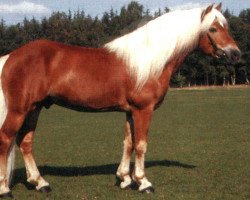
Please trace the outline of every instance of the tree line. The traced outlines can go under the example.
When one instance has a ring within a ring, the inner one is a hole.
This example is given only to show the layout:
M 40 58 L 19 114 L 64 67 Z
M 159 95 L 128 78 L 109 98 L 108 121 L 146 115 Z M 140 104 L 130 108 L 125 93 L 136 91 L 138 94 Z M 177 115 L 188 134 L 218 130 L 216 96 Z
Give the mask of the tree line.
M 31 41 L 38 39 L 47 39 L 73 45 L 78 45 L 88 47 L 99 47 L 115 38 L 130 32 L 141 26 L 150 20 L 170 11 L 168 7 L 160 9 L 153 13 L 149 10 L 145 10 L 143 6 L 137 2 L 133 1 L 128 6 L 124 6 L 118 11 L 111 9 L 103 14 L 102 17 L 94 17 L 87 15 L 82 10 L 63 12 L 53 12 L 50 17 L 46 17 L 41 20 L 34 18 L 30 19 L 24 18 L 23 22 L 12 25 L 6 25 L 3 18 L 0 23 L 0 55 L 6 54 L 23 45 Z M 171 85 L 179 87 L 198 85 L 206 85 L 249 84 L 250 68 L 250 9 L 242 10 L 238 16 L 233 15 L 228 9 L 224 11 L 224 15 L 228 20 L 231 34 L 238 44 L 243 54 L 241 63 L 236 65 L 225 64 L 225 62 L 202 55 L 198 52 L 195 52 L 190 56 L 186 60 L 171 80 Z

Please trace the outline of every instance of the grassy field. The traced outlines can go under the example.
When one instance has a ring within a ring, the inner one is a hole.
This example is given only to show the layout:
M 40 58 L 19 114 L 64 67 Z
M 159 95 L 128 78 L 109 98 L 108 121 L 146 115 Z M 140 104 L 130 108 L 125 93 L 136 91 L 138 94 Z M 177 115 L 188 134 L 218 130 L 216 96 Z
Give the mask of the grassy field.
M 16 167 L 12 190 L 16 199 L 25 200 L 33 199 L 37 200 L 44 199 L 68 200 L 87 199 L 120 199 L 133 199 L 137 200 L 144 199 L 196 199 L 200 200 L 223 199 L 228 200 L 233 199 L 237 200 L 250 199 L 250 88 L 243 89 L 223 89 L 176 91 L 170 90 L 163 105 L 156 111 L 151 125 L 148 151 L 146 157 L 146 172 L 149 179 L 154 185 L 157 193 L 148 195 L 130 189 L 122 190 L 114 186 L 116 169 L 120 160 L 122 151 L 123 132 L 125 117 L 124 113 L 79 113 L 54 106 L 48 110 L 44 109 L 40 117 L 34 144 L 34 154 L 41 173 L 50 184 L 53 190 L 49 196 L 34 191 L 34 187 L 26 183 L 26 178 L 24 166 L 20 153 L 17 153 Z

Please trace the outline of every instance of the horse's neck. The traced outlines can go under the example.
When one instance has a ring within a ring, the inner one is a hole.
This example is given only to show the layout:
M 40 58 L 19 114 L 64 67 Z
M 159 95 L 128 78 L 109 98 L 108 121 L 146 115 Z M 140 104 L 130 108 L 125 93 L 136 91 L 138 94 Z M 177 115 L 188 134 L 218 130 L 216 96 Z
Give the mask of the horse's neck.
M 164 92 L 166 92 L 169 86 L 170 80 L 173 73 L 175 73 L 184 61 L 186 57 L 191 53 L 189 52 L 187 52 L 179 56 L 174 58 L 169 62 L 166 64 L 164 69 L 159 79 L 159 81 Z
M 197 31 L 197 32 L 194 36 L 194 38 L 188 38 L 191 40 L 187 41 L 187 44 L 183 44 L 184 47 L 185 45 L 185 48 L 181 48 L 177 51 L 175 52 L 173 57 L 171 59 L 164 67 L 164 69 L 159 79 L 160 82 L 162 87 L 166 90 L 168 89 L 170 80 L 173 73 L 175 73 L 182 64 L 187 56 L 189 55 L 197 48 L 199 40 L 199 31 Z

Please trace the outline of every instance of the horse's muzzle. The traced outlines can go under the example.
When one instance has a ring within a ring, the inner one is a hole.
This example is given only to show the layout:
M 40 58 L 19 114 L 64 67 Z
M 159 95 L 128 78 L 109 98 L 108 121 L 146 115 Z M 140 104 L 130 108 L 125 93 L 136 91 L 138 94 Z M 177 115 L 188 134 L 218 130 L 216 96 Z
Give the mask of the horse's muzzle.
M 229 49 L 224 49 L 225 55 L 229 63 L 236 64 L 240 62 L 241 60 L 241 51 L 237 48 L 227 48 Z

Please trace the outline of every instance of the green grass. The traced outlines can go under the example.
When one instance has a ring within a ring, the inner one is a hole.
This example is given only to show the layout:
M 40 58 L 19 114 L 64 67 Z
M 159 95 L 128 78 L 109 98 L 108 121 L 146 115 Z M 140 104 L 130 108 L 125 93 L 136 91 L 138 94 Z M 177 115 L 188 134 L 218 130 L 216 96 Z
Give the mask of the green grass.
M 47 197 L 43 194 L 36 192 L 32 186 L 26 183 L 25 171 L 22 159 L 18 152 L 12 191 L 16 199 L 26 200 L 33 199 L 37 200 L 44 199 L 69 200 L 86 199 L 134 199 L 138 200 L 143 199 L 200 199 L 237 200 L 250 199 L 250 161 L 250 88 L 244 89 L 223 89 L 179 91 L 171 90 L 168 94 L 164 103 L 155 113 L 150 131 L 148 151 L 146 157 L 146 172 L 149 179 L 154 185 L 156 193 L 152 195 L 142 194 L 134 190 L 122 190 L 114 186 L 116 169 L 120 160 L 122 151 L 123 132 L 125 117 L 123 113 L 79 113 L 54 106 L 48 110 L 43 110 L 39 122 L 34 143 L 34 154 L 40 170 L 44 177 L 50 184 L 53 190 L 51 194 Z

